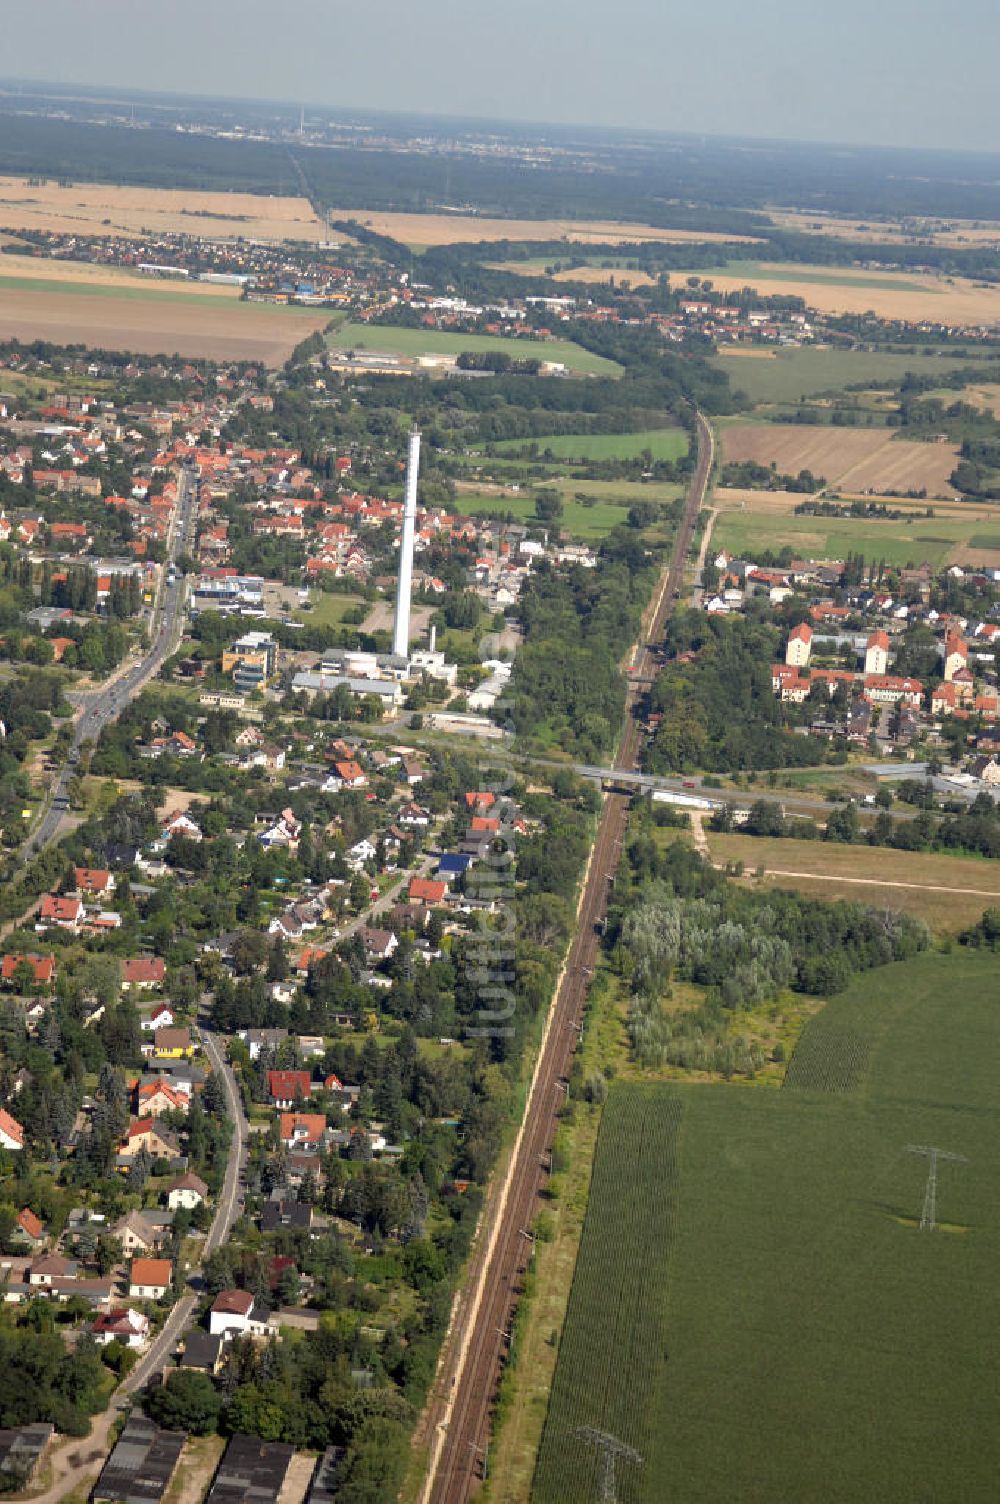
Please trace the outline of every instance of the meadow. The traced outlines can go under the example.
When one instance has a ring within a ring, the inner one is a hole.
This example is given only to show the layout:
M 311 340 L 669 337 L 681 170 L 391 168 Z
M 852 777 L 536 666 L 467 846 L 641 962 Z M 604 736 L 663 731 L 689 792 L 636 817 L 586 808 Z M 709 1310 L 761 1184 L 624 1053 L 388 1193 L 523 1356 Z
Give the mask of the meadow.
M 554 523 L 545 524 L 536 516 L 534 496 L 528 491 L 513 492 L 508 488 L 471 482 L 457 482 L 456 489 L 460 496 L 462 510 L 471 515 L 498 514 L 509 515 L 518 522 L 538 522 L 568 533 L 575 539 L 591 542 L 606 536 L 613 528 L 626 522 L 629 508 L 638 501 L 664 503 L 676 500 L 682 493 L 682 486 L 661 483 L 584 481 L 571 478 L 545 484 L 540 491 L 557 491 L 563 503 L 562 512 Z
M 896 387 L 908 371 L 923 375 L 949 371 L 957 363 L 939 354 L 918 350 L 904 354 L 881 351 L 845 350 L 813 346 L 774 350 L 757 347 L 723 347 L 712 362 L 728 375 L 734 389 L 744 392 L 755 404 L 795 402 L 802 398 L 840 391 L 860 383 Z M 961 364 L 973 364 L 977 358 L 971 353 L 963 353 Z M 958 394 L 952 391 L 949 399 L 953 401 Z
M 797 558 L 845 559 L 849 553 L 863 553 L 866 559 L 881 559 L 894 566 L 918 566 L 926 561 L 935 566 L 944 562 L 975 525 L 934 517 L 913 523 L 857 517 L 798 517 L 790 512 L 755 510 L 747 503 L 747 511 L 721 511 L 711 534 L 711 546 L 744 558 L 765 549 L 779 550 L 788 545 Z
M 640 1452 L 642 1464 L 620 1463 L 615 1478 L 620 1504 L 656 1504 L 675 1495 L 689 1504 L 768 1504 L 779 1498 L 802 1504 L 911 1504 L 916 1498 L 984 1504 L 995 1496 L 995 1379 L 992 1335 L 1000 1310 L 995 1274 L 1000 1247 L 1000 1121 L 995 1084 L 1000 1058 L 996 956 L 981 953 L 929 954 L 864 975 L 807 1024 L 780 1092 L 721 1085 L 652 1086 L 612 1083 L 600 1134 L 591 1196 L 532 1494 L 537 1504 L 600 1498 L 594 1452 L 575 1434 L 580 1426 L 606 1431 Z M 907 1147 L 931 1143 L 965 1156 L 968 1163 L 941 1166 L 937 1230 L 919 1230 L 928 1162 Z
M 538 436 L 528 440 L 505 441 L 494 446 L 498 454 L 517 454 L 528 445 L 536 445 L 539 454 L 547 450 L 559 458 L 578 461 L 639 458 L 648 450 L 655 460 L 674 460 L 682 457 L 688 452 L 688 436 L 683 429 L 667 428 L 620 434 L 558 434 Z
M 622 368 L 615 362 L 587 351 L 572 341 L 554 339 L 541 341 L 498 336 L 453 333 L 396 326 L 362 324 L 347 322 L 332 332 L 329 338 L 331 347 L 341 350 L 369 350 L 415 357 L 426 355 L 457 355 L 463 352 L 483 354 L 504 353 L 518 360 L 535 359 L 564 365 L 570 369 L 585 374 L 618 376 Z

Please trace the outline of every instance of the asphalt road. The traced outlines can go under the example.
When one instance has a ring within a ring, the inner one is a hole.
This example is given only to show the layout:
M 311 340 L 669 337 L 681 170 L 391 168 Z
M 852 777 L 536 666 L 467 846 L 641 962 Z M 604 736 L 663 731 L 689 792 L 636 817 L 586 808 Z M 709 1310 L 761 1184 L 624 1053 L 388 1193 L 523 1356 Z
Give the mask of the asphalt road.
M 40 822 L 21 848 L 20 857 L 22 863 L 35 857 L 54 840 L 69 806 L 68 787 L 77 770 L 81 747 L 87 741 L 96 742 L 105 728 L 157 673 L 165 660 L 174 650 L 183 613 L 184 584 L 179 580 L 172 584 L 167 582 L 169 567 L 190 544 L 195 518 L 197 488 L 195 476 L 182 467 L 178 483 L 178 497 L 168 538 L 167 557 L 160 594 L 152 616 L 153 642 L 146 655 L 136 664 L 81 700 L 81 707 L 67 759 L 52 788 L 49 806 Z

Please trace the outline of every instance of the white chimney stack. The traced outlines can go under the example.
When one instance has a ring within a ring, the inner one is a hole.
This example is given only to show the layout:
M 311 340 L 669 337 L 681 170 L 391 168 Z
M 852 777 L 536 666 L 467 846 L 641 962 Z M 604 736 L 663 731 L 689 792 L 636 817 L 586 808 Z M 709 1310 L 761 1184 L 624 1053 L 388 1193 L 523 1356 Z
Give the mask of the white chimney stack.
M 436 648 L 436 629 L 435 625 L 431 624 L 429 630 L 429 651 L 434 652 Z
M 392 650 L 394 657 L 409 658 L 409 633 L 418 481 L 421 437 L 419 431 L 413 430 L 410 435 L 400 550 L 397 596 Z

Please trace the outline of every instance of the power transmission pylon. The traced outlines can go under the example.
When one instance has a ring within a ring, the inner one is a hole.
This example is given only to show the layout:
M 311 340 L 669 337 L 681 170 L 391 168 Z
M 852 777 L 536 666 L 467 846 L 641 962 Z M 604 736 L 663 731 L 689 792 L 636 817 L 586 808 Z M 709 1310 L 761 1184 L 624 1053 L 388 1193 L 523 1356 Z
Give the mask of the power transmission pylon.
M 969 1163 L 967 1156 L 946 1151 L 935 1146 L 917 1145 L 906 1145 L 907 1151 L 928 1158 L 928 1175 L 920 1226 L 920 1230 L 934 1230 L 936 1223 L 937 1174 L 939 1160 L 957 1163 Z
M 591 1427 L 578 1427 L 574 1433 L 577 1437 L 595 1447 L 599 1454 L 600 1472 L 599 1498 L 601 1504 L 617 1504 L 616 1479 L 616 1462 L 620 1460 L 639 1466 L 643 1465 L 643 1458 L 637 1451 L 610 1434 Z

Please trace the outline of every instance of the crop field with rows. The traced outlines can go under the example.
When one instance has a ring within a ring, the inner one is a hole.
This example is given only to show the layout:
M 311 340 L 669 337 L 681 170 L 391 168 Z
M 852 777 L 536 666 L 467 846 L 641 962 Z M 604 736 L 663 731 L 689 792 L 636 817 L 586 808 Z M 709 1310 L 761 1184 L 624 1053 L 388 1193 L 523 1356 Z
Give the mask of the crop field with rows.
M 807 1024 L 784 1090 L 775 1092 L 732 1085 L 611 1086 L 598 1146 L 595 1175 L 532 1500 L 582 1503 L 602 1497 L 593 1447 L 574 1435 L 581 1426 L 608 1432 L 643 1457 L 616 1464 L 615 1487 L 622 1504 L 731 1504 L 795 1500 L 797 1504 L 910 1504 L 917 1498 L 984 1504 L 996 1498 L 997 1396 L 993 1334 L 1000 1318 L 996 1271 L 1000 1257 L 1000 1003 L 993 954 L 955 949 L 867 973 Z M 935 1231 L 919 1230 L 929 1161 L 911 1147 L 931 1144 L 966 1158 L 940 1167 Z
M 578 1434 L 581 1428 L 608 1433 L 643 1456 L 649 1451 L 654 1415 L 649 1402 L 656 1391 L 665 1359 L 663 1328 L 665 1275 L 673 1221 L 677 1141 L 681 1111 L 678 1099 L 660 1087 L 620 1085 L 610 1095 L 598 1139 L 590 1201 L 540 1454 L 532 1500 L 554 1504 L 599 1497 L 600 1460 L 595 1445 Z M 643 1499 L 641 1470 L 623 1460 L 616 1468 L 617 1498 L 623 1504 Z

